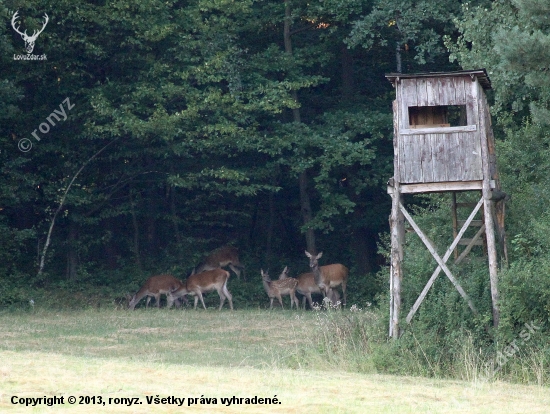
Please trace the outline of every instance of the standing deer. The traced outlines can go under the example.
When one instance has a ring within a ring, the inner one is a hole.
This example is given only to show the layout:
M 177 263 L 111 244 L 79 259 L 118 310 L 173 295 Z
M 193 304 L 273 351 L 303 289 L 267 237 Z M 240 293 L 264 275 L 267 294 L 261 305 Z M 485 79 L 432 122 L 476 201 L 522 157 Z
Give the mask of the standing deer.
M 45 12 L 44 18 L 43 28 L 39 30 L 34 30 L 32 36 L 28 36 L 26 31 L 26 29 L 24 33 L 19 30 L 20 24 L 17 20 L 18 16 L 18 10 L 12 17 L 11 23 L 14 30 L 21 36 L 25 43 L 25 48 L 28 54 L 32 53 L 34 48 L 36 39 L 42 32 L 45 28 L 49 20 L 49 18 Z M 18 24 L 16 28 L 16 23 Z
M 206 271 L 228 266 L 237 276 L 240 280 L 241 271 L 243 274 L 243 279 L 246 280 L 244 273 L 244 266 L 240 263 L 239 258 L 238 249 L 232 246 L 224 246 L 210 253 L 199 266 L 193 269 L 191 275 L 197 274 Z
M 199 298 L 205 310 L 206 308 L 203 298 L 203 294 L 215 290 L 218 292 L 220 299 L 220 303 L 219 310 L 221 310 L 227 297 L 230 307 L 230 309 L 233 310 L 232 296 L 227 288 L 227 282 L 230 276 L 229 272 L 221 268 L 217 268 L 212 270 L 209 270 L 189 276 L 184 286 L 170 293 L 170 300 L 172 302 L 178 298 L 183 297 L 188 294 L 195 296 L 194 301 L 194 309 L 197 309 L 198 302 Z
M 168 304 L 168 308 L 172 307 L 173 301 L 170 295 L 173 292 L 185 286 L 182 282 L 171 275 L 165 274 L 150 277 L 139 290 L 131 299 L 129 303 L 129 309 L 134 310 L 135 306 L 143 297 L 147 296 L 146 309 L 148 306 L 152 297 L 156 298 L 156 307 L 160 307 L 160 298 L 161 294 L 167 295 Z M 183 298 L 185 302 L 187 298 Z
M 308 302 L 311 309 L 313 307 L 312 294 L 316 294 L 323 295 L 319 287 L 315 282 L 313 272 L 300 274 L 296 279 L 297 281 L 296 292 L 303 295 L 302 303 L 302 307 L 305 311 L 306 307 L 306 298 Z M 328 296 L 335 307 L 340 299 L 338 291 L 330 289 Z M 287 277 L 287 274 L 281 273 L 279 279 L 283 279 Z
M 285 267 L 279 279 L 272 281 L 269 277 L 268 273 L 261 270 L 261 274 L 264 288 L 270 300 L 270 311 L 273 307 L 273 302 L 276 297 L 284 310 L 284 308 L 281 295 L 290 295 L 291 303 L 291 311 L 294 304 L 296 304 L 297 311 L 299 307 L 299 302 L 295 295 L 296 287 L 298 282 L 296 279 L 288 277 L 288 267 Z
M 309 264 L 313 273 L 315 282 L 323 293 L 324 296 L 330 296 L 330 290 L 340 285 L 342 286 L 343 298 L 343 306 L 346 306 L 346 287 L 349 270 L 343 264 L 332 264 L 319 267 L 318 261 L 322 256 L 322 252 L 314 256 L 305 250 L 306 255 L 310 260 Z

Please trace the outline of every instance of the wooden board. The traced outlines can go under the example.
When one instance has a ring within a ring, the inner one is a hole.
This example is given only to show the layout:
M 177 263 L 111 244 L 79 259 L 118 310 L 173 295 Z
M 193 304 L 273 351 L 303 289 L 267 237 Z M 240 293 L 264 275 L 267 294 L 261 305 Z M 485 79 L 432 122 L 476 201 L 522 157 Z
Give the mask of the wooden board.
M 417 105 L 415 106 L 429 106 L 428 102 L 427 83 L 427 79 L 425 78 L 420 78 L 416 80 L 416 97 Z
M 439 101 L 439 83 L 437 78 L 426 78 L 426 92 L 427 106 L 443 105 Z
M 450 127 L 450 124 L 446 123 L 448 124 L 425 124 L 411 125 L 410 128 L 413 129 L 432 128 L 446 128 Z
M 404 79 L 401 83 L 400 93 L 401 97 L 399 101 L 399 112 L 400 118 L 399 129 L 404 129 L 409 128 L 410 122 L 409 120 L 408 107 L 413 107 L 418 106 L 416 88 L 417 90 L 416 79 Z
M 432 134 L 430 141 L 432 146 L 433 170 L 433 178 L 432 182 L 449 182 L 447 168 L 447 159 L 452 156 L 448 149 L 449 139 L 448 141 L 449 134 Z
M 465 160 L 464 153 L 464 149 L 460 141 L 460 133 L 452 133 L 448 138 L 449 151 L 448 166 L 448 177 L 449 181 L 459 181 L 464 180 L 464 176 L 462 173 L 463 167 Z
M 456 94 L 452 80 L 452 78 L 444 77 L 438 79 L 439 98 L 438 103 L 440 105 L 456 105 Z
M 417 128 L 401 129 L 399 132 L 400 135 L 423 134 L 443 133 L 464 132 L 470 132 L 477 131 L 477 125 L 466 125 L 468 126 L 449 127 L 445 127 Z
M 479 125 L 478 112 L 478 103 L 477 82 L 473 82 L 470 80 L 465 80 L 464 83 L 465 98 L 466 100 L 467 123 Z
M 435 180 L 433 164 L 433 158 L 434 156 L 430 139 L 430 135 L 418 135 L 418 141 L 421 146 L 420 150 L 421 156 L 421 170 L 422 182 L 434 182 Z
M 400 142 L 401 143 L 400 150 L 401 159 L 400 160 L 400 182 L 424 182 L 423 175 L 422 158 L 424 143 L 423 145 L 424 137 L 421 135 L 413 135 L 409 136 L 405 136 L 401 137 Z
M 451 81 L 453 85 L 453 88 L 455 92 L 455 98 L 454 105 L 465 105 L 466 103 L 465 85 L 465 81 L 470 79 L 463 77 L 454 77 L 456 78 L 451 78 Z M 472 124 L 475 122 L 470 122 L 468 123 Z
M 402 184 L 400 188 L 401 194 L 407 194 L 424 193 L 437 192 L 460 191 L 465 191 L 482 190 L 482 181 L 471 181 L 469 182 L 452 182 L 430 183 Z M 392 194 L 394 190 L 394 186 L 387 186 L 387 194 Z M 493 183 L 493 189 L 494 187 L 494 181 Z

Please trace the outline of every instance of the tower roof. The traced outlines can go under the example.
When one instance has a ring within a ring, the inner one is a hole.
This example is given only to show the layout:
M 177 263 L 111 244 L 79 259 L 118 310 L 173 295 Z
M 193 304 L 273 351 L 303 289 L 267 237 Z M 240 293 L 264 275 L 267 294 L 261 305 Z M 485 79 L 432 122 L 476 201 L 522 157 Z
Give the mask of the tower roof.
M 386 74 L 385 76 L 389 81 L 393 83 L 401 79 L 415 78 L 432 77 L 444 77 L 469 76 L 477 78 L 482 87 L 486 90 L 491 89 L 491 83 L 486 71 L 483 67 L 482 69 L 468 70 L 457 71 L 449 72 L 433 72 L 413 73 L 409 74 L 403 73 L 394 73 Z

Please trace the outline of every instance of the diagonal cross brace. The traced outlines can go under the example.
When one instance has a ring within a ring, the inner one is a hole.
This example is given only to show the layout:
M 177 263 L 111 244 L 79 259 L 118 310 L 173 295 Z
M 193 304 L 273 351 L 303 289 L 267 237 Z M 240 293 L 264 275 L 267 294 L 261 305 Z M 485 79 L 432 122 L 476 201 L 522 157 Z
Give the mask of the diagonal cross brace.
M 427 284 L 422 293 L 425 295 L 437 277 L 440 271 L 443 270 L 446 275 L 460 294 L 467 302 L 472 311 L 477 315 L 477 311 L 470 299 L 445 264 L 448 259 L 475 215 L 483 203 L 483 197 L 481 199 L 468 219 L 464 224 L 459 233 L 447 251 L 443 261 L 429 240 L 412 218 L 401 203 L 399 206 L 401 211 L 425 245 L 438 264 L 439 265 Z M 409 323 L 424 298 L 421 293 L 421 295 L 406 318 Z
M 483 204 L 483 198 L 481 198 L 455 238 L 453 242 L 445 254 L 442 260 L 446 263 L 449 258 L 461 239 L 467 229 L 473 220 L 475 216 Z M 411 309 L 406 319 L 409 324 L 414 315 L 423 301 L 429 290 L 441 271 L 441 267 L 438 266 L 427 283 L 422 292 Z

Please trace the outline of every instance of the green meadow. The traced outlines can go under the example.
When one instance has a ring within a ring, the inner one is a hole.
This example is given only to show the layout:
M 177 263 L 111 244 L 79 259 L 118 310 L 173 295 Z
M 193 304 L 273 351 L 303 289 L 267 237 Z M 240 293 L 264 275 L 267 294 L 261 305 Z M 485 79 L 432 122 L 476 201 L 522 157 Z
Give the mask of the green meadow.
M 343 332 L 329 332 L 337 321 L 342 329 L 354 318 L 363 322 L 364 335 L 374 334 L 377 322 L 374 314 L 365 311 L 311 312 L 251 310 L 223 311 L 147 309 L 141 308 L 135 311 L 111 310 L 50 311 L 46 310 L 5 312 L 0 314 L 0 413 L 56 413 L 61 412 L 90 413 L 167 413 L 171 412 L 222 413 L 303 413 L 545 413 L 550 412 L 550 395 L 548 388 L 535 385 L 515 385 L 499 381 L 489 382 L 474 378 L 468 381 L 379 374 L 369 347 L 342 352 L 342 342 L 346 337 Z M 25 398 L 64 396 L 65 404 L 50 407 L 46 405 L 24 406 Z M 245 404 L 245 398 L 276 398 L 277 404 Z M 186 398 L 182 405 L 153 403 L 156 398 Z M 78 398 L 74 405 L 66 403 L 70 395 Z M 231 404 L 221 398 L 243 398 Z

